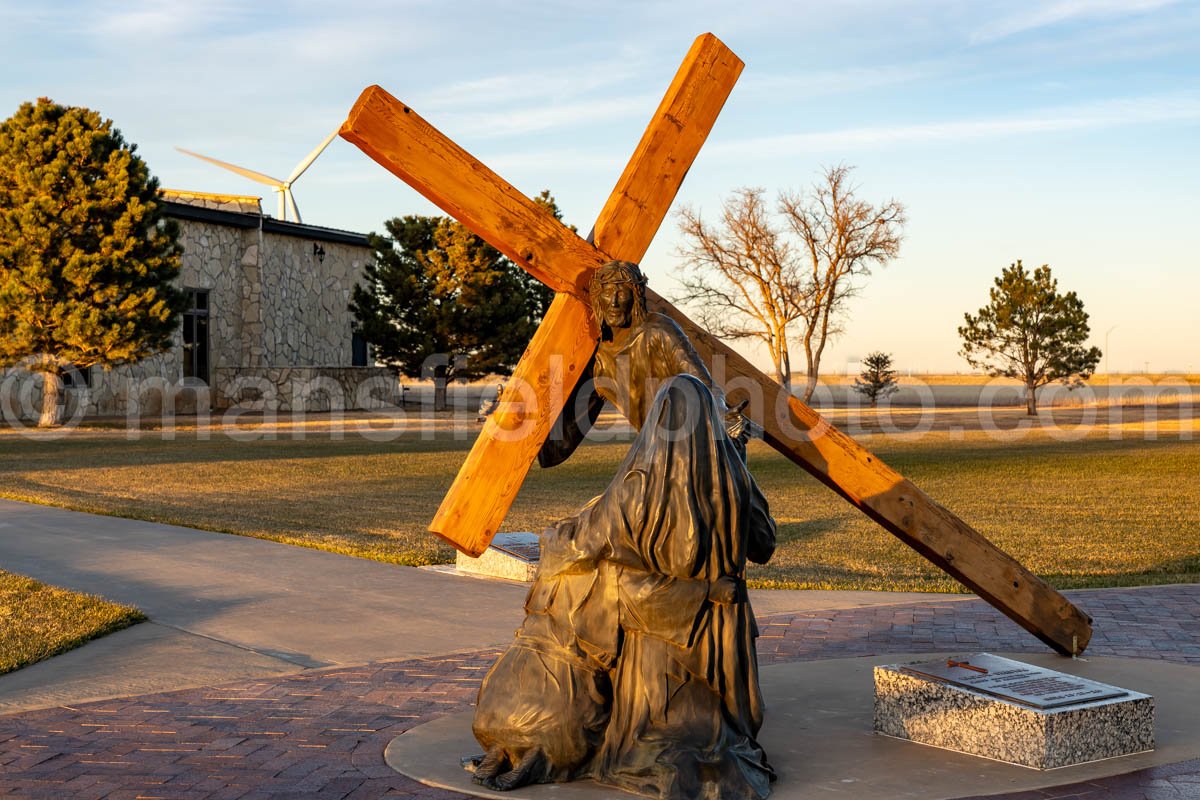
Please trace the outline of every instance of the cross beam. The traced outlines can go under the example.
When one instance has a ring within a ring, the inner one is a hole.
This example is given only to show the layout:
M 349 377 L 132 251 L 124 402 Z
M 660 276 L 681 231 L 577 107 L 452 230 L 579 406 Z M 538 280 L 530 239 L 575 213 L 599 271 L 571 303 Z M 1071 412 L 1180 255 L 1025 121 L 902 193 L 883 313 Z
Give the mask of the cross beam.
M 596 330 L 585 302 L 587 281 L 597 266 L 613 258 L 640 260 L 743 65 L 715 36 L 698 37 L 597 222 L 592 242 L 584 241 L 378 86 L 366 89 L 352 110 L 340 134 L 543 282 L 559 293 L 511 379 L 500 412 L 489 419 L 430 528 L 464 552 L 478 555 L 487 547 L 569 394 L 595 349 Z M 763 427 L 765 441 L 1059 653 L 1076 655 L 1085 649 L 1091 637 L 1090 619 L 1066 599 L 970 527 L 653 292 L 647 292 L 651 308 L 679 322 L 732 402 L 749 397 L 751 417 Z

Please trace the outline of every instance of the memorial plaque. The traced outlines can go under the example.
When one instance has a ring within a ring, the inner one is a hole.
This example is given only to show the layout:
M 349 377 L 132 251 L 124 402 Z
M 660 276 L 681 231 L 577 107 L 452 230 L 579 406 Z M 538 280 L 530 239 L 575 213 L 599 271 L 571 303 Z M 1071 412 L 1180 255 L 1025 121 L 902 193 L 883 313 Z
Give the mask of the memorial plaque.
M 540 537 L 536 534 L 528 532 L 520 532 L 518 533 L 501 533 L 496 535 L 492 541 L 491 546 L 504 553 L 528 563 L 535 563 L 539 561 L 540 555 Z
M 985 653 L 918 664 L 904 665 L 902 669 L 912 674 L 930 678 L 1038 709 L 1051 709 L 1126 696 L 1128 692 L 1120 688 Z

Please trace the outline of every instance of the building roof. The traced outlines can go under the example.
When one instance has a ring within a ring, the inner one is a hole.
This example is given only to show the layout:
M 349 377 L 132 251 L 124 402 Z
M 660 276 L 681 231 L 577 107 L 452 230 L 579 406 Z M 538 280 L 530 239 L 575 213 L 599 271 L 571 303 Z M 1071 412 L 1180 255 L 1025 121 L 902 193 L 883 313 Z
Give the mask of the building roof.
M 163 200 L 183 203 L 189 205 L 211 209 L 260 214 L 262 197 L 251 195 L 240 195 L 220 193 L 213 193 L 165 188 L 160 188 L 158 194 Z
M 260 228 L 266 232 L 315 240 L 369 247 L 366 234 L 300 223 L 282 221 L 263 214 L 210 208 L 170 199 L 173 195 L 178 198 L 184 195 L 200 196 L 202 193 L 184 192 L 163 193 L 163 204 L 167 216 L 176 219 L 198 221 L 238 228 Z M 232 200 L 236 197 L 240 199 L 245 197 L 220 195 L 209 197 Z

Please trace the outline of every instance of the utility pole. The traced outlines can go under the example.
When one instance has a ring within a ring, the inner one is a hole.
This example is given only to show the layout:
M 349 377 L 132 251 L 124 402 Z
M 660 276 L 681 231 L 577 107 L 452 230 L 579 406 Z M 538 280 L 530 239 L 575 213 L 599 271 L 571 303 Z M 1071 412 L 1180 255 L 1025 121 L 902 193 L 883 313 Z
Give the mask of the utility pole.
M 1116 329 L 1119 325 L 1115 325 L 1106 331 L 1105 338 L 1104 359 L 1105 357 L 1105 371 L 1106 375 L 1111 375 L 1109 367 L 1109 337 L 1112 331 Z

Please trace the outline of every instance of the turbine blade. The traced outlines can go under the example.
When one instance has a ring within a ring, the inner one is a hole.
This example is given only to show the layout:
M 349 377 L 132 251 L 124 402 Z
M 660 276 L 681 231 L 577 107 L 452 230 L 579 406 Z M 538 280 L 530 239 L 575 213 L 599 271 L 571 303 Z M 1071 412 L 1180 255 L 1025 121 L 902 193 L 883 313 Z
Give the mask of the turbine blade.
M 323 151 L 338 134 L 340 129 L 334 131 L 328 136 L 296 166 L 286 182 L 289 186 L 305 172 Z
M 283 191 L 294 220 L 292 220 L 298 224 L 302 222 L 293 194 L 289 187 Z
M 242 176 L 261 183 L 273 186 L 283 186 L 284 182 L 276 178 L 226 162 L 184 149 L 180 147 L 174 147 L 178 151 L 188 155 L 208 162 L 234 172 Z

